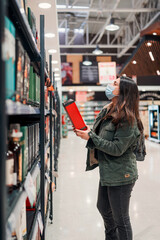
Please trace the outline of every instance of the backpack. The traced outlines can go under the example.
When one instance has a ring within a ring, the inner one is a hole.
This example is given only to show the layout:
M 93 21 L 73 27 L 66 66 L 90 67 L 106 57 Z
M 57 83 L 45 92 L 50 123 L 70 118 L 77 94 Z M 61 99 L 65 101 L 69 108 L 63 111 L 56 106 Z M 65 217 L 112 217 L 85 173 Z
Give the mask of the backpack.
M 137 142 L 136 149 L 135 147 L 134 153 L 136 156 L 136 160 L 139 161 L 144 161 L 146 153 L 145 138 L 144 133 L 142 132 Z

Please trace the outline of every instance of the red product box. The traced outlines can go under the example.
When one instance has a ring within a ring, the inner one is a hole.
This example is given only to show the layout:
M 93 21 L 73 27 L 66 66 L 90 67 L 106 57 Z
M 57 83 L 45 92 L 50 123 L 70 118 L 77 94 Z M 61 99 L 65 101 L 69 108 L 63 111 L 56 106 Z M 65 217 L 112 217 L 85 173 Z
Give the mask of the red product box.
M 87 130 L 86 124 L 85 123 L 82 117 L 76 104 L 74 100 L 70 99 L 69 100 L 63 103 L 63 105 L 73 125 L 76 129 L 83 130 Z

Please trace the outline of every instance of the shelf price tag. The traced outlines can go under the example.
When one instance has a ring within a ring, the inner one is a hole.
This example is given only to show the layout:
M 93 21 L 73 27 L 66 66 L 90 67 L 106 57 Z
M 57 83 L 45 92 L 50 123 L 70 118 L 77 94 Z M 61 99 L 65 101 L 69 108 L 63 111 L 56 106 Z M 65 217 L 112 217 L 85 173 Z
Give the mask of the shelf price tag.
M 41 212 L 39 211 L 37 218 L 40 230 L 42 236 L 43 232 L 44 226 L 43 224 Z
M 30 173 L 29 172 L 26 178 L 26 180 L 24 186 L 24 187 L 26 191 L 31 204 L 32 207 L 33 205 L 33 204 L 36 198 L 36 189 L 34 184 L 33 181 L 32 177 Z
M 48 173 L 46 171 L 45 176 L 47 179 L 49 184 L 51 182 L 50 179 L 50 177 Z

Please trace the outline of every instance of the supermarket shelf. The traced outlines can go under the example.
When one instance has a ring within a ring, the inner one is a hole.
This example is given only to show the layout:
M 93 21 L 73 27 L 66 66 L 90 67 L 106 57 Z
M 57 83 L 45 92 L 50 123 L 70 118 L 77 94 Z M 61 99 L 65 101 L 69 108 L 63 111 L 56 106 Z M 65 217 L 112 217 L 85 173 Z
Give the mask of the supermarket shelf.
M 155 142 L 160 143 L 160 140 L 159 140 L 155 138 L 149 137 L 148 140 Z
M 37 107 L 33 107 L 30 105 L 26 105 L 19 102 L 15 102 L 11 100 L 6 100 L 6 114 L 9 115 L 23 115 L 27 116 L 32 115 L 40 115 L 40 109 Z
M 25 13 L 21 13 L 19 5 L 17 0 L 10 0 L 9 3 L 9 13 L 12 18 L 12 22 L 15 24 L 17 31 L 18 29 L 19 35 L 23 38 L 20 40 L 22 40 L 24 47 L 28 53 L 31 59 L 31 61 L 40 61 L 41 57 L 40 53 L 36 45 L 32 32 L 26 17 Z
M 23 205 L 19 205 L 18 206 L 19 202 L 23 202 L 25 201 L 24 197 L 27 197 L 27 195 L 24 189 L 25 180 L 23 183 L 18 190 L 19 191 L 14 191 L 10 199 L 9 198 L 10 205 L 9 203 L 9 208 L 7 218 L 7 220 L 10 216 L 12 212 L 12 215 L 15 210 L 16 212 L 16 209 L 20 209 L 21 208 L 19 207 Z M 31 177 L 32 175 L 33 180 L 35 180 L 38 173 L 39 166 L 38 162 L 39 164 L 40 157 L 38 156 L 35 160 L 35 161 L 30 171 Z M 21 200 L 24 199 L 24 201 Z

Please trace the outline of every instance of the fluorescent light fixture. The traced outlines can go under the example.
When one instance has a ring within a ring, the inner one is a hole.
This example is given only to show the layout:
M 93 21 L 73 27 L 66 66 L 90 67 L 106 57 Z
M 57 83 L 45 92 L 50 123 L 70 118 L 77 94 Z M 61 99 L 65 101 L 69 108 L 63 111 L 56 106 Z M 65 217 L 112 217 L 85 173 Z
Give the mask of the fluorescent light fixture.
M 157 33 L 155 32 L 153 32 L 153 35 L 157 35 Z
M 68 8 L 79 9 L 87 9 L 90 7 L 88 6 L 73 6 L 69 5 Z M 56 5 L 57 9 L 63 9 L 67 8 L 67 5 Z
M 55 49 L 49 49 L 48 52 L 49 53 L 53 54 L 51 53 L 57 53 L 57 50 Z
M 71 8 L 76 9 L 88 9 L 90 7 L 88 6 L 74 6 Z
M 156 71 L 158 76 L 159 74 L 160 76 L 160 71 L 159 70 Z
M 53 60 L 52 63 L 53 64 L 58 64 L 58 61 L 57 60 Z
M 53 33 L 45 33 L 45 37 L 48 38 L 54 38 L 55 36 L 55 34 Z
M 152 61 L 156 61 L 155 60 L 151 51 L 150 50 L 149 55 Z
M 114 19 L 112 18 L 111 17 L 110 24 L 108 24 L 105 28 L 106 30 L 111 31 L 115 31 L 119 29 L 119 26 L 115 24 L 114 23 Z
M 60 70 L 58 69 L 60 68 L 55 68 L 54 70 L 55 72 Z
M 102 49 L 101 51 L 98 45 L 97 45 L 96 49 L 92 52 L 93 54 L 98 55 L 102 54 L 103 53 Z
M 45 9 L 47 9 L 51 8 L 51 4 L 47 3 L 39 3 L 38 7 L 39 5 L 39 8 Z
M 151 42 L 147 42 L 147 46 L 152 46 L 152 43 Z
M 66 5 L 56 5 L 56 8 L 59 9 L 65 9 L 66 7 Z
M 61 75 L 59 73 L 55 73 L 54 75 L 55 77 L 59 77 Z
M 137 64 L 137 61 L 135 60 L 132 61 L 133 64 Z
M 58 28 L 58 32 L 65 33 L 67 31 L 69 31 L 69 28 Z
M 79 33 L 84 34 L 84 29 L 74 29 L 75 34 L 76 33 Z

